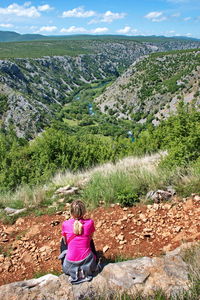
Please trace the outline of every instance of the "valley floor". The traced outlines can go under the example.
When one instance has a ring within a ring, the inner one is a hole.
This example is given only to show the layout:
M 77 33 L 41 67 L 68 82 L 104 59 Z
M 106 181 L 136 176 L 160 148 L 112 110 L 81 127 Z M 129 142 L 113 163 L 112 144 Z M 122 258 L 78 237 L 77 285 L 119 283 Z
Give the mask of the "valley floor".
M 96 228 L 94 239 L 97 250 L 102 252 L 102 254 L 106 259 L 115 260 L 120 260 L 145 256 L 157 256 L 174 249 L 184 242 L 200 240 L 200 198 L 197 194 L 192 197 L 185 199 L 180 199 L 174 198 L 172 202 L 166 203 L 147 205 L 140 205 L 128 208 L 123 208 L 118 205 L 112 205 L 108 208 L 100 207 L 89 213 L 88 216 L 94 219 Z M 23 218 L 19 218 L 14 225 L 5 225 L 0 222 L 0 285 L 12 282 L 27 279 L 53 272 L 61 273 L 61 267 L 60 262 L 57 258 L 59 254 L 59 247 L 61 235 L 61 225 L 64 220 L 69 217 L 68 206 L 66 206 L 66 211 L 49 216 L 45 215 L 37 217 L 29 216 Z

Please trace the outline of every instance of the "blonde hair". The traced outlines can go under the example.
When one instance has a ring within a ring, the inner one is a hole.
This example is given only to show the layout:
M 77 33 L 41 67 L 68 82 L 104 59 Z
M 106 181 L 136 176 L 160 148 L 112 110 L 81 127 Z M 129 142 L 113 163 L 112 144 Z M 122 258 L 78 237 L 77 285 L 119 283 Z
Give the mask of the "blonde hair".
M 83 217 L 86 211 L 86 208 L 84 203 L 80 200 L 76 200 L 71 203 L 71 214 L 75 220 L 74 224 L 73 229 L 74 234 L 79 235 L 82 233 L 82 223 L 78 220 L 81 219 Z

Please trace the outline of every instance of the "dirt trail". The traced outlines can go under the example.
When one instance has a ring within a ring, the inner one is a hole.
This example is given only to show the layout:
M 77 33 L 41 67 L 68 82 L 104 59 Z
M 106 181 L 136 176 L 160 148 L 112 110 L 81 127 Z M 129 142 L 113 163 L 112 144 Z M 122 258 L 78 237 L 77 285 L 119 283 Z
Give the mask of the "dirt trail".
M 129 208 L 123 208 L 118 205 L 112 205 L 108 208 L 100 207 L 87 215 L 94 219 L 96 228 L 94 239 L 97 250 L 104 250 L 104 257 L 113 259 L 118 258 L 134 258 L 140 256 L 157 256 L 175 248 L 184 242 L 200 240 L 200 198 L 197 194 L 185 201 L 174 198 L 172 202 L 168 203 L 155 204 L 146 206 L 142 205 Z M 66 211 L 50 216 L 46 215 L 38 217 L 30 216 L 18 219 L 14 225 L 4 225 L 0 222 L 0 285 L 15 281 L 33 278 L 34 276 L 48 272 L 61 272 L 61 267 L 60 262 L 57 258 L 59 254 L 59 247 L 61 235 L 61 224 L 69 215 L 66 207 Z

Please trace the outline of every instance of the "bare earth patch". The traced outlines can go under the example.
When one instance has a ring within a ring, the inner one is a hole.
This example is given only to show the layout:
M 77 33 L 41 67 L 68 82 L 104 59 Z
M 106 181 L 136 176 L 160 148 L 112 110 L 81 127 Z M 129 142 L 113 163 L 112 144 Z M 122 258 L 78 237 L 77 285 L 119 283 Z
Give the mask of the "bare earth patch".
M 89 213 L 88 216 L 94 219 L 96 228 L 94 239 L 97 250 L 104 251 L 104 257 L 113 259 L 118 258 L 134 258 L 142 256 L 157 256 L 174 249 L 182 243 L 200 240 L 200 196 L 195 196 L 184 201 L 176 198 L 170 203 L 165 203 L 149 205 L 140 205 L 128 208 L 123 208 L 118 205 L 113 205 L 110 208 L 100 207 Z M 12 282 L 22 280 L 33 278 L 34 276 L 48 272 L 61 272 L 61 265 L 58 259 L 61 234 L 61 224 L 66 218 L 66 212 L 61 212 L 50 216 L 46 215 L 38 217 L 30 216 L 18 219 L 14 225 L 4 225 L 0 222 L 0 285 Z

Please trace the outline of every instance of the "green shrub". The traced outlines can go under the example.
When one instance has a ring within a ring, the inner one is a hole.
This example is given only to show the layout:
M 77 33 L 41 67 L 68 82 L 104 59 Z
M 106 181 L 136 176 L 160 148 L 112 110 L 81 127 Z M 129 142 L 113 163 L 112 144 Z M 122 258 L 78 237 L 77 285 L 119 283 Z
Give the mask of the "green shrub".
M 117 202 L 119 202 L 120 203 L 122 207 L 130 207 L 134 205 L 135 203 L 140 202 L 140 194 L 135 192 L 128 192 L 120 191 L 116 196 Z

